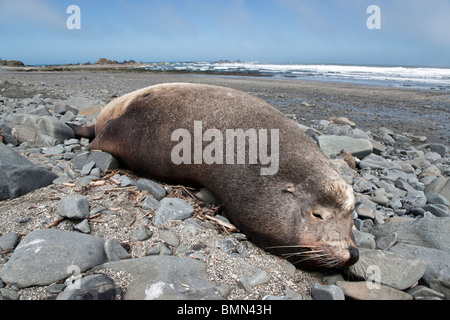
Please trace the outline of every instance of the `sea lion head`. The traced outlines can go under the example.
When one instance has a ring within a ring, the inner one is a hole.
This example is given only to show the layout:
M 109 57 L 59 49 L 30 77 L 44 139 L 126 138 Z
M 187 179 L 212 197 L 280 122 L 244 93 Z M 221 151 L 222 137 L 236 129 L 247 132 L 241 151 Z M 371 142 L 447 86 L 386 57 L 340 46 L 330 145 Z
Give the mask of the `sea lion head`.
M 282 207 L 284 218 L 279 220 L 280 226 L 274 226 L 272 233 L 273 237 L 269 236 L 266 239 L 266 249 L 273 253 L 281 256 L 297 266 L 314 269 L 329 268 L 344 268 L 358 262 L 359 254 L 352 231 L 353 222 L 352 215 L 355 204 L 355 200 L 352 188 L 341 179 L 332 179 L 321 185 L 319 190 L 304 183 L 288 184 L 280 190 L 280 203 L 284 203 Z

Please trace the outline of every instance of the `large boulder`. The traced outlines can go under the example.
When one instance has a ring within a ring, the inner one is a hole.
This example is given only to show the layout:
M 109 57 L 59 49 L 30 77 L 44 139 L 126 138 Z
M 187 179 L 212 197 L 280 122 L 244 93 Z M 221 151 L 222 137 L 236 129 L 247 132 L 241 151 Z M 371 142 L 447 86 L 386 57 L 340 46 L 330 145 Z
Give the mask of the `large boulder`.
M 27 115 L 16 115 L 17 119 L 14 121 L 19 122 L 13 129 L 13 135 L 20 143 L 34 141 L 45 146 L 53 146 L 64 143 L 64 140 L 75 138 L 74 132 L 68 125 L 52 116 L 47 116 Z
M 426 271 L 421 280 L 430 288 L 444 294 L 446 299 L 450 299 L 450 252 L 436 249 L 404 244 L 397 244 L 388 250 L 388 251 L 407 255 L 412 258 L 422 260 L 426 265 Z
M 105 261 L 104 244 L 104 240 L 97 237 L 80 233 L 55 229 L 39 229 L 25 236 L 15 249 L 13 254 L 9 260 L 4 266 L 0 273 L 0 278 L 6 283 L 11 286 L 13 285 L 22 288 L 39 285 L 47 285 L 67 278 L 74 273 L 79 274 L 93 267 L 101 264 Z
M 122 271 L 131 275 L 132 279 L 123 297 L 126 300 L 195 300 L 199 299 L 204 300 L 211 300 L 224 299 L 230 290 L 226 285 L 218 286 L 208 282 L 208 278 L 206 270 L 206 264 L 201 261 L 183 257 L 167 256 L 146 256 L 146 257 L 109 262 L 94 268 L 93 271 L 109 270 Z
M 370 155 L 373 151 L 373 147 L 369 139 L 356 139 L 345 136 L 327 135 L 323 135 L 318 138 L 318 144 L 322 151 L 328 156 L 336 155 L 340 154 L 341 150 L 345 150 L 350 153 L 354 156 L 360 158 Z
M 0 201 L 11 198 L 16 198 L 27 193 L 39 188 L 47 186 L 52 183 L 53 180 L 57 178 L 57 175 L 48 170 L 32 163 L 7 146 L 0 143 Z
M 413 245 L 442 250 L 450 252 L 450 218 L 446 217 L 428 217 L 416 220 L 396 222 L 391 222 L 377 225 L 370 230 L 371 234 L 375 235 L 376 239 L 396 233 L 398 243 Z

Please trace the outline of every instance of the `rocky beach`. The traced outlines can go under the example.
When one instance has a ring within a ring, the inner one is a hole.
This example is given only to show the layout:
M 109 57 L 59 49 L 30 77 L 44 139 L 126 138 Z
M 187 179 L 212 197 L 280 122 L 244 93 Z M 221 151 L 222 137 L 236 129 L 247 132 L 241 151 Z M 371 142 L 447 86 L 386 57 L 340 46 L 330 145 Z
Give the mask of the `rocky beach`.
M 339 83 L 250 77 L 201 75 L 149 72 L 106 65 L 102 66 L 48 68 L 0 67 L 0 300 L 152 299 L 313 300 L 442 300 L 450 298 L 450 127 L 450 93 L 444 90 L 423 90 L 369 86 Z M 116 97 L 147 86 L 167 82 L 190 82 L 226 86 L 248 92 L 269 102 L 298 124 L 319 146 L 354 190 L 357 202 L 354 212 L 354 235 L 360 251 L 360 261 L 348 269 L 317 272 L 301 270 L 279 257 L 271 255 L 255 245 L 233 226 L 207 191 L 143 178 L 123 168 L 115 158 L 107 153 L 86 151 L 87 139 L 77 139 L 65 122 L 80 123 L 94 122 L 102 107 Z

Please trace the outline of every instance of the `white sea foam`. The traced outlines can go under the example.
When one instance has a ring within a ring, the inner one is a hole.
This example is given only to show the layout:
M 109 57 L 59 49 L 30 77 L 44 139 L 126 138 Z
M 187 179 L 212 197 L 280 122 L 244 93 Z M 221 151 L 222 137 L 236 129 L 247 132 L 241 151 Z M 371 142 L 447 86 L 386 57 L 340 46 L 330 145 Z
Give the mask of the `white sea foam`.
M 395 86 L 405 86 L 429 88 L 434 87 L 439 87 L 450 90 L 450 68 L 394 67 L 359 66 L 335 65 L 310 65 L 246 63 L 242 62 L 234 63 L 186 62 L 177 62 L 173 63 L 152 63 L 145 66 L 148 70 L 169 71 L 173 70 L 177 71 L 196 72 L 200 73 L 205 72 L 211 73 L 239 75 L 254 75 L 281 78 L 338 81 L 369 84 Z

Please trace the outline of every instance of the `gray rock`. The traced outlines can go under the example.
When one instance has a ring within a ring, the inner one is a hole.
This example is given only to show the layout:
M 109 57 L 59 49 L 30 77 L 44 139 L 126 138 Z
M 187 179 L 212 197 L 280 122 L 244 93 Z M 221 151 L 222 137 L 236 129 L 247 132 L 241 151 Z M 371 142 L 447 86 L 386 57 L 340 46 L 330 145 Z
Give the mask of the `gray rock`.
M 175 233 L 174 233 L 170 231 L 162 231 L 159 236 L 160 240 L 161 240 L 165 243 L 173 247 L 177 247 L 179 244 L 180 243 L 178 238 Z
M 369 155 L 373 152 L 373 147 L 370 141 L 366 139 L 354 139 L 349 137 L 343 136 L 323 135 L 318 137 L 318 144 L 321 149 L 327 156 L 336 155 L 340 154 L 341 150 L 346 150 L 354 156 L 358 158 L 362 158 Z
M 112 238 L 105 241 L 104 246 L 106 257 L 108 262 L 115 261 L 117 261 L 125 259 L 129 259 L 132 257 L 131 256 L 120 243 L 116 238 Z
M 5 300 L 19 300 L 20 297 L 18 292 L 14 290 L 5 288 L 0 288 L 0 296 Z
M 85 176 L 89 175 L 91 171 L 95 166 L 95 162 L 93 161 L 92 161 L 88 163 L 83 166 L 80 174 L 82 175 L 80 176 Z
M 333 274 L 325 275 L 322 279 L 322 283 L 327 285 L 336 284 L 337 281 L 344 281 L 344 278 L 342 274 L 338 273 L 331 273 Z
M 359 248 L 360 258 L 358 262 L 348 268 L 349 275 L 356 277 L 365 279 L 373 275 L 382 284 L 401 290 L 409 288 L 413 285 L 424 275 L 426 266 L 421 260 L 409 258 L 408 256 L 393 253 L 388 251 L 374 250 L 363 248 Z
M 96 167 L 100 169 L 103 173 L 109 170 L 115 169 L 119 168 L 119 161 L 115 157 L 110 154 L 106 152 L 96 151 L 92 151 L 90 152 L 86 152 L 78 155 L 74 158 L 73 163 L 73 168 L 76 170 L 82 170 L 85 165 L 94 162 Z
M 45 187 L 52 183 L 58 176 L 50 171 L 43 168 L 32 163 L 4 144 L 0 143 L 0 201 L 11 198 L 11 199 L 16 198 L 27 193 L 40 188 Z
M 34 109 L 29 112 L 28 113 L 28 114 L 32 114 L 38 116 L 50 116 L 52 115 L 46 106 L 41 105 L 39 106 L 38 106 Z
M 426 265 L 426 271 L 421 280 L 430 288 L 444 294 L 446 299 L 450 299 L 450 252 L 446 251 L 403 244 L 395 244 L 389 251 L 406 255 L 413 258 L 422 260 Z
M 408 191 L 405 198 L 401 199 L 401 203 L 402 202 L 404 207 L 408 209 L 415 208 L 419 208 L 423 207 L 426 203 L 427 199 L 424 192 L 423 191 L 415 190 L 412 190 Z
M 318 283 L 315 283 L 311 290 L 311 294 L 314 300 L 345 300 L 345 296 L 343 291 L 342 290 L 342 289 L 335 285 L 322 285 Z
M 450 251 L 450 231 L 450 218 L 430 217 L 415 220 L 411 220 L 385 223 L 380 225 L 374 226 L 370 231 L 377 239 L 381 237 L 396 233 L 398 237 L 398 243 L 415 245 L 442 250 Z
M 54 106 L 54 113 L 57 113 L 63 115 L 70 111 L 71 112 L 75 115 L 79 114 L 78 113 L 78 110 L 74 108 L 73 108 L 68 105 L 64 103 L 56 103 Z
M 1 251 L 5 251 L 13 249 L 16 245 L 19 239 L 19 237 L 17 233 L 11 232 L 9 232 L 1 236 L 0 237 L 0 249 Z
M 389 235 L 379 238 L 376 242 L 376 248 L 381 250 L 385 250 L 385 251 L 389 249 L 394 245 L 396 244 L 397 240 L 397 235 L 398 234 L 394 233 L 390 235 Z
M 238 254 L 242 256 L 245 255 L 242 244 L 241 244 L 236 240 L 232 238 L 221 238 L 216 242 L 215 246 L 227 253 L 231 255 L 236 254 Z
M 120 187 L 136 186 L 136 181 L 133 179 L 125 175 L 120 176 L 120 174 L 117 178 L 117 180 L 121 183 Z
M 147 255 L 171 255 L 173 254 L 171 250 L 163 243 L 158 243 L 150 248 L 147 252 Z
M 65 123 L 73 121 L 76 119 L 76 114 L 71 111 L 67 111 L 60 119 L 61 121 Z
M 154 210 L 158 207 L 159 203 L 158 199 L 157 201 L 153 196 L 147 196 L 142 203 L 142 208 L 146 210 Z
M 371 191 L 377 188 L 376 187 L 373 183 L 372 183 L 363 178 L 359 177 L 358 177 L 354 179 L 353 184 L 353 188 L 355 192 L 362 193 Z
M 394 198 L 390 200 L 389 199 L 388 206 L 394 210 L 402 209 L 403 205 L 400 199 L 398 198 Z
M 146 190 L 150 192 L 155 198 L 158 201 L 162 199 L 166 196 L 166 192 L 165 189 L 155 182 L 151 180 L 147 179 L 140 179 L 137 181 L 137 185 L 140 190 Z
M 43 154 L 52 155 L 63 154 L 65 151 L 63 146 L 59 145 L 57 146 L 56 146 L 48 148 L 44 148 L 42 152 Z
M 160 225 L 170 220 L 183 220 L 192 216 L 195 209 L 188 203 L 185 200 L 176 198 L 165 198 L 161 200 L 153 218 L 153 224 L 156 226 Z
M 242 262 L 234 267 L 234 274 L 238 276 L 241 286 L 248 292 L 252 291 L 252 287 L 262 284 L 267 283 L 269 280 L 267 273 L 261 269 L 244 262 Z
M 202 189 L 194 195 L 200 200 L 206 202 L 211 203 L 215 205 L 219 205 L 220 203 L 215 197 L 208 189 L 204 188 L 202 188 Z
M 88 219 L 85 219 L 78 224 L 74 226 L 74 229 L 77 231 L 87 234 L 89 234 L 91 231 Z
M 422 170 L 418 177 L 420 178 L 428 176 L 435 177 L 442 177 L 441 171 L 439 169 L 436 165 L 432 165 Z
M 355 237 L 355 241 L 358 247 L 362 247 L 371 249 L 375 249 L 376 246 L 374 238 L 375 238 L 372 234 L 364 232 L 357 230 L 352 230 L 354 237 Z
M 431 289 L 422 285 L 418 285 L 408 290 L 407 293 L 413 296 L 414 300 L 420 300 L 434 298 L 443 299 L 445 298 L 444 294 L 441 293 L 437 291 Z
M 401 170 L 401 167 L 396 163 L 390 160 L 374 154 L 370 154 L 362 159 L 359 164 L 359 167 L 363 169 L 363 168 L 380 169 L 396 169 Z
M 449 211 L 439 207 L 438 205 L 431 204 L 427 204 L 421 207 L 421 208 L 426 211 L 430 212 L 432 214 L 437 217 L 450 217 L 450 213 Z
M 442 195 L 444 197 L 450 202 L 450 179 L 448 178 L 439 177 L 435 179 L 430 183 L 430 184 L 426 186 L 425 191 L 424 189 L 425 194 L 434 193 Z
M 426 193 L 427 203 L 430 204 L 439 204 L 443 205 L 448 206 L 450 205 L 450 201 L 449 201 L 443 196 L 439 194 L 433 193 L 432 192 L 427 194 Z
M 57 296 L 56 300 L 115 300 L 116 292 L 114 281 L 110 278 L 104 274 L 95 274 L 93 275 L 89 275 L 76 280 L 72 283 L 67 286 L 64 291 Z
M 147 228 L 145 227 L 137 227 L 133 232 L 131 237 L 133 241 L 143 241 L 147 240 L 152 236 L 152 232 Z
M 387 194 L 383 188 L 381 188 L 376 190 L 375 190 L 374 194 L 370 197 L 370 200 L 382 206 L 388 206 L 389 200 L 387 196 Z
M 353 282 L 343 281 L 339 281 L 335 284 L 344 291 L 344 295 L 350 298 L 358 300 L 412 300 L 412 296 L 402 291 L 380 284 L 369 284 L 365 281 L 357 281 Z
M 29 141 L 35 141 L 42 145 L 53 146 L 64 143 L 64 140 L 68 139 L 75 138 L 73 130 L 63 122 L 51 116 L 24 115 L 23 114 L 19 124 L 15 126 L 12 133 L 15 139 L 16 139 L 21 143 Z
M 221 286 L 217 286 L 208 282 L 208 276 L 206 270 L 206 264 L 198 260 L 187 258 L 171 256 L 149 256 L 141 258 L 124 260 L 106 263 L 93 269 L 95 271 L 107 269 L 126 272 L 131 275 L 131 281 L 123 297 L 124 300 L 171 300 L 224 299 L 228 291 Z
M 72 196 L 66 196 L 62 198 L 59 202 L 57 206 L 57 211 L 58 215 L 72 219 L 87 219 L 89 216 L 89 205 L 87 200 L 84 196 L 74 195 Z
M 368 218 L 373 219 L 375 216 L 375 211 L 371 206 L 366 204 L 367 203 L 361 203 L 356 205 L 355 210 L 359 217 L 363 219 L 367 219 Z
M 447 146 L 440 144 L 435 143 L 431 143 L 428 145 L 430 149 L 434 152 L 436 152 L 442 156 L 440 157 L 444 157 L 449 153 L 449 149 Z
M 38 286 L 47 285 L 60 280 L 65 279 L 74 272 L 79 273 L 83 272 L 105 261 L 104 244 L 103 239 L 97 237 L 76 232 L 65 231 L 56 229 L 40 229 L 30 233 L 24 237 L 14 251 L 11 257 L 0 272 L 0 278 L 9 285 L 21 288 L 32 286 Z

